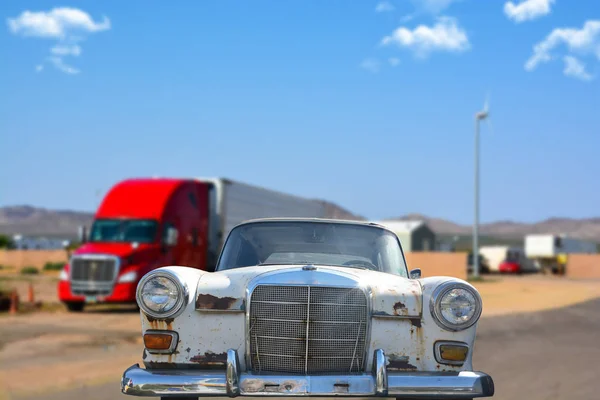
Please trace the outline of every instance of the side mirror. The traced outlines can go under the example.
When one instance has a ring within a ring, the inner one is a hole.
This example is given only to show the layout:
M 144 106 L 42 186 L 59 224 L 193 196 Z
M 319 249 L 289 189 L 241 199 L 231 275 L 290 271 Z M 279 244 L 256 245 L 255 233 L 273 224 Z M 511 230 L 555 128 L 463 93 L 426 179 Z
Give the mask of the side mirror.
M 165 244 L 169 246 L 174 246 L 177 242 L 178 237 L 178 233 L 177 229 L 173 227 L 168 227 L 165 240 Z
M 78 231 L 78 238 L 80 243 L 83 244 L 87 242 L 87 232 L 86 227 L 82 225 L 83 226 L 79 226 Z
M 413 279 L 417 279 L 421 278 L 421 269 L 417 268 L 410 271 L 410 278 Z

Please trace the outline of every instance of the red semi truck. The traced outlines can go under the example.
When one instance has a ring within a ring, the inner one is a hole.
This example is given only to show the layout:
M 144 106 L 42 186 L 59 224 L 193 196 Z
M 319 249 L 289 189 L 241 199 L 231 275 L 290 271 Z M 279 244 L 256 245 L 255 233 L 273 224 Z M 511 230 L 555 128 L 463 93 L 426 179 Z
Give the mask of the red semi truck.
M 322 201 L 302 198 L 222 178 L 172 179 L 145 178 L 126 180 L 118 183 L 107 193 L 96 213 L 88 238 L 81 238 L 84 244 L 73 253 L 69 262 L 62 271 L 58 285 L 58 297 L 70 311 L 82 311 L 87 303 L 134 303 L 137 284 L 142 276 L 151 270 L 165 265 L 181 265 L 213 271 L 225 237 L 231 228 L 244 220 L 267 217 L 325 217 L 326 205 Z

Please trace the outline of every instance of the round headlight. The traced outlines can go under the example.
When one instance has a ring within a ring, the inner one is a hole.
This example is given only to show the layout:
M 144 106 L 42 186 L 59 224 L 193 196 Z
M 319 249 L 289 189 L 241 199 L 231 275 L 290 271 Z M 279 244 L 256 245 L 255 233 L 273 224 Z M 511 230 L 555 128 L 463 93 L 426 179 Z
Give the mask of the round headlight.
M 164 271 L 149 274 L 144 277 L 140 282 L 137 289 L 137 301 L 141 309 L 147 314 L 156 318 L 168 318 L 178 313 L 182 308 L 187 299 L 187 291 L 185 287 L 175 275 Z
M 433 293 L 430 306 L 432 315 L 439 326 L 447 330 L 457 331 L 467 329 L 477 322 L 482 312 L 482 304 L 481 299 L 478 293 L 474 288 L 458 282 L 447 282 L 440 285 Z

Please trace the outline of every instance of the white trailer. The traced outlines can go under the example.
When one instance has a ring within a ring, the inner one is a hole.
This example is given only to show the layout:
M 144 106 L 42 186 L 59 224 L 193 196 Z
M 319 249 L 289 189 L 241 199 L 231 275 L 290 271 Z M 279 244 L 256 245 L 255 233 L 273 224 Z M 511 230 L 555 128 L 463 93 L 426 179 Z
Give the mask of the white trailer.
M 548 272 L 563 274 L 566 264 L 566 255 L 571 254 L 581 253 L 586 254 L 597 253 L 597 244 L 592 242 L 582 240 L 568 237 L 565 235 L 543 234 L 535 234 L 525 236 L 525 251 L 527 258 L 531 259 L 536 265 L 540 269 L 545 273 Z
M 214 267 L 224 241 L 233 227 L 244 221 L 259 218 L 294 217 L 321 218 L 326 217 L 326 205 L 322 201 L 305 198 L 223 178 L 194 178 L 210 185 L 210 204 L 209 209 L 211 214 L 209 218 L 209 268 Z

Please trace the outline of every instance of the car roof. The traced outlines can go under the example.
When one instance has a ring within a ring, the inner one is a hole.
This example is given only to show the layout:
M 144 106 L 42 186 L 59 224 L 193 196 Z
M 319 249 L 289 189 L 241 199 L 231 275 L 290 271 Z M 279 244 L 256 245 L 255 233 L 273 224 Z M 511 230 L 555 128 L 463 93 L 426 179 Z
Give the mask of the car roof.
M 239 226 L 256 223 L 265 222 L 305 222 L 328 223 L 342 224 L 364 226 L 371 226 L 380 228 L 389 231 L 393 233 L 390 229 L 383 225 L 370 221 L 350 220 L 327 218 L 318 218 L 296 217 L 269 217 L 267 218 L 260 218 L 252 219 L 244 221 L 236 226 Z

